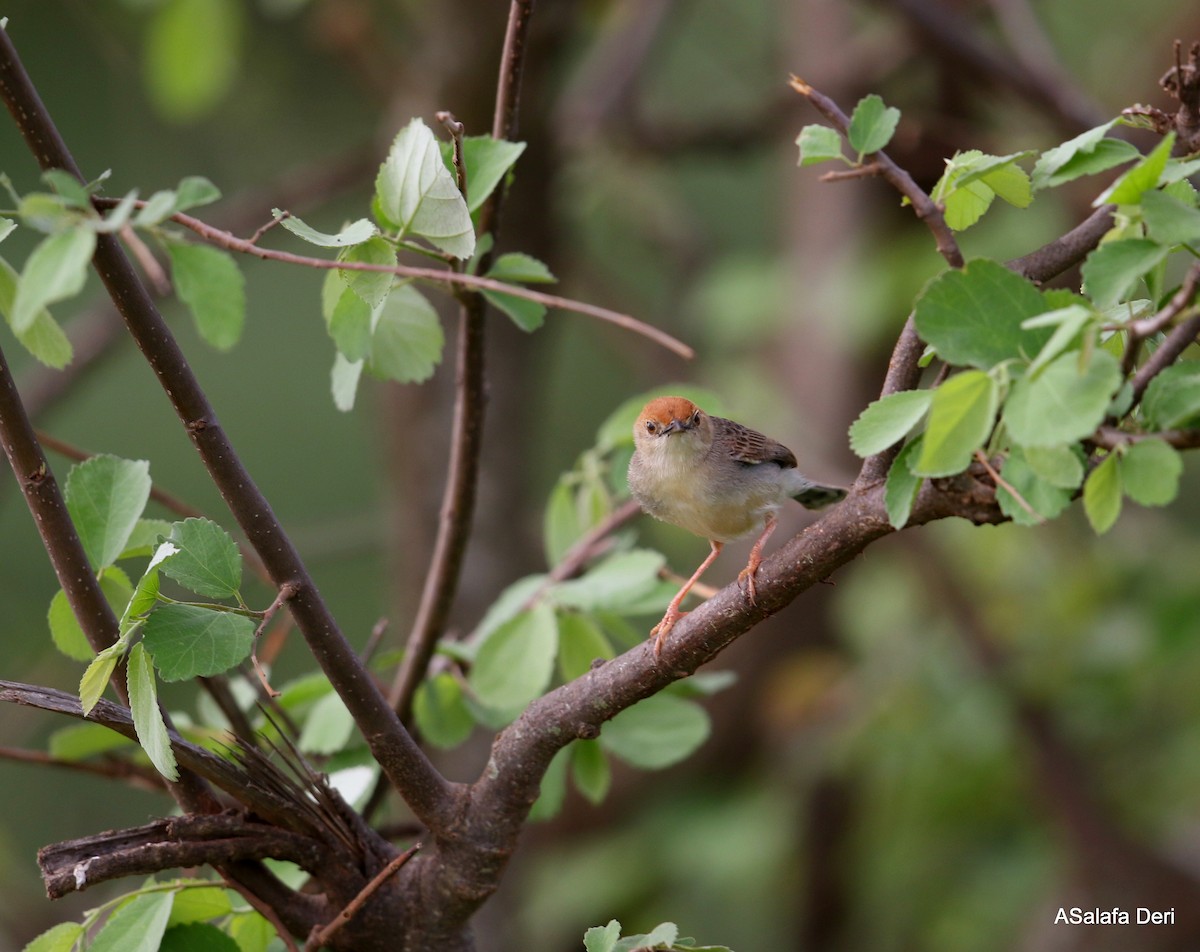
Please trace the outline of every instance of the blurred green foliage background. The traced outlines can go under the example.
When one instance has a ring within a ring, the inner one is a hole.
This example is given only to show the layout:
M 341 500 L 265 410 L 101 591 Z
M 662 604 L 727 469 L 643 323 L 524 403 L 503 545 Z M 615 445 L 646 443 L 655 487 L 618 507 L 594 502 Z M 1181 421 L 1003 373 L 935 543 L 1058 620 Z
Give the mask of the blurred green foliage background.
M 481 949 L 578 949 L 584 928 L 618 917 L 631 933 L 672 918 L 688 935 L 746 950 L 1168 949 L 1179 931 L 1053 929 L 1057 907 L 1129 904 L 1126 876 L 1152 886 L 1164 869 L 1200 875 L 1200 545 L 1195 497 L 1186 490 L 1169 511 L 1128 510 L 1112 532 L 1097 541 L 1077 512 L 1041 529 L 942 524 L 889 538 L 726 653 L 740 683 L 711 702 L 716 734 L 695 758 L 661 775 L 620 771 L 608 802 L 595 809 L 573 794 L 560 818 L 530 830 L 503 889 L 478 918 Z M 1182 0 L 936 3 L 617 0 L 543 3 L 537 8 L 520 118 L 527 143 L 504 215 L 500 247 L 539 255 L 562 280 L 557 292 L 630 312 L 689 341 L 699 354 L 690 365 L 640 339 L 573 314 L 553 313 L 542 331 L 526 336 L 494 314 L 489 343 L 490 402 L 479 515 L 454 623 L 469 629 L 505 584 L 542 567 L 541 510 L 549 491 L 618 402 L 653 385 L 684 380 L 721 393 L 725 411 L 787 442 L 814 478 L 849 481 L 856 470 L 845 429 L 878 389 L 889 350 L 918 288 L 942 267 L 928 235 L 880 182 L 820 184 L 814 171 L 796 169 L 795 135 L 816 116 L 786 86 L 792 71 L 848 107 L 871 91 L 904 111 L 892 155 L 929 187 L 954 149 L 1047 148 L 1137 102 L 1166 103 L 1156 81 L 1169 65 L 1172 39 L 1200 37 L 1200 12 Z M 475 133 L 488 130 L 506 5 L 482 0 L 11 0 L 7 28 L 85 175 L 112 169 L 110 194 L 169 187 L 189 173 L 210 177 L 228 198 L 201 216 L 249 235 L 280 204 L 329 232 L 363 213 L 387 141 L 411 117 L 449 108 Z M 331 349 L 318 310 L 321 275 L 246 259 L 249 318 L 244 341 L 228 356 L 205 349 L 173 303 L 166 310 L 229 432 L 299 546 L 346 630 L 361 644 L 382 615 L 396 641 L 406 632 L 430 550 L 447 450 L 453 361 L 423 388 L 369 385 L 352 415 L 338 414 L 327 393 Z M 47 925 L 96 903 L 100 890 L 52 905 L 43 899 L 33 857 L 39 845 L 157 816 L 166 801 L 84 777 L 0 759 L 0 949 L 16 949 Z M 223 508 L 140 356 L 120 339 L 61 398 L 41 397 L 50 379 L 5 340 L 20 386 L 40 396 L 39 426 L 83 448 L 150 460 L 154 481 L 219 519 Z M 80 669 L 50 649 L 44 614 L 56 584 L 12 479 L 0 475 L 0 590 L 6 678 L 74 689 Z M 1002 208 L 962 239 L 967 254 L 1009 258 L 1034 249 L 1085 217 L 1095 182 L 1018 211 Z M 5 709 L 0 745 L 36 749 L 55 726 L 46 716 Z M 0 123 L 0 164 L 22 192 L 37 185 L 37 170 L 10 123 Z M 644 533 L 685 575 L 705 543 L 644 523 Z M 938 27 L 972 38 L 1033 83 L 1034 94 L 937 34 Z M 485 762 L 487 737 L 442 758 L 453 778 L 471 779 Z M 73 321 L 103 326 L 103 298 L 94 278 Z M 309 668 L 298 638 L 279 661 L 285 674 Z M 708 581 L 725 584 L 741 564 L 735 548 Z M 29 247 L 16 235 L 4 253 L 18 263 Z

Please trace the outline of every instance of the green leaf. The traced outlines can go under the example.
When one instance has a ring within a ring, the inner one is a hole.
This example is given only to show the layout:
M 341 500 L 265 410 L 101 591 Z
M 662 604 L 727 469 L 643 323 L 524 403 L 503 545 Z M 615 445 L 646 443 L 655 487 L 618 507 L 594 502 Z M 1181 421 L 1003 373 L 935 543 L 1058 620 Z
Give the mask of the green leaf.
M 1150 237 L 1160 244 L 1170 246 L 1200 242 L 1200 211 L 1161 191 L 1152 190 L 1145 193 L 1141 200 L 1142 212 Z
M 54 369 L 60 369 L 69 363 L 73 355 L 72 345 L 66 335 L 44 306 L 37 311 L 28 327 L 22 331 L 13 330 L 19 342 L 40 362 Z M 16 272 L 8 262 L 0 257 L 0 312 L 11 327 L 14 303 L 19 280 Z
M 306 753 L 318 755 L 331 755 L 345 748 L 355 731 L 355 722 L 341 697 L 334 691 L 330 690 L 313 705 L 306 718 L 298 743 L 300 750 Z
M 88 715 L 102 696 L 124 652 L 125 646 L 120 641 L 98 653 L 86 669 L 81 678 L 79 689 L 81 705 L 84 716 Z
M 75 761 L 133 746 L 133 741 L 102 725 L 91 723 L 80 723 L 56 730 L 50 737 L 48 747 L 49 753 L 56 758 Z
M 632 765 L 644 769 L 662 769 L 685 759 L 706 740 L 710 732 L 710 720 L 705 710 L 694 702 L 665 694 L 658 694 L 645 699 L 619 713 L 603 727 L 600 742 L 604 749 Z
M 167 930 L 163 937 L 159 952 L 240 952 L 240 947 L 235 940 L 215 925 L 205 922 L 191 922 L 173 926 Z M 180 898 L 198 890 L 184 890 L 178 894 L 176 903 Z
M 597 804 L 603 802 L 611 785 L 611 767 L 606 754 L 597 741 L 588 739 L 581 739 L 570 744 L 571 756 L 571 772 L 575 786 L 590 803 Z
M 551 566 L 557 565 L 585 530 L 580 508 L 576 503 L 576 481 L 571 474 L 565 474 L 556 481 L 547 504 L 543 520 L 543 541 L 547 563 Z
M 492 193 L 527 147 L 525 143 L 494 139 L 490 136 L 465 136 L 462 141 L 464 166 L 466 171 L 468 196 L 467 205 L 469 211 L 474 213 Z M 452 175 L 453 143 L 444 142 L 440 144 L 444 162 L 448 170 Z
M 588 616 L 571 612 L 558 615 L 559 636 L 558 661 L 560 673 L 564 681 L 570 681 L 587 673 L 597 659 L 610 660 L 616 655 L 610 642 L 598 625 Z
M 85 929 L 81 923 L 73 922 L 63 922 L 52 927 L 38 936 L 24 947 L 23 952 L 72 952 L 79 940 L 84 937 Z
M 113 914 L 88 948 L 88 952 L 157 952 L 166 929 L 175 894 L 169 891 L 156 891 L 141 894 L 122 906 Z
M 231 936 L 238 942 L 240 952 L 267 952 L 276 936 L 275 930 L 266 919 L 257 912 L 252 911 L 247 913 L 235 914 L 230 921 L 228 928 Z
M 65 591 L 59 590 L 51 600 L 48 617 L 49 626 L 55 646 L 66 656 L 78 661 L 91 662 L 94 652 L 75 616 L 69 604 Z M 100 573 L 99 582 L 106 599 L 119 618 L 133 593 L 133 587 L 126 573 L 114 566 L 107 566 Z
M 1090 435 L 1103 420 L 1111 399 L 1122 383 L 1118 361 L 1106 351 L 1097 350 L 1086 365 L 1081 367 L 1081 354 L 1072 350 L 1053 360 L 1040 374 L 1024 376 L 1014 384 L 1004 410 L 1004 420 L 1014 441 L 1026 447 L 1045 447 L 1075 442 Z
M 162 519 L 152 518 L 139 518 L 118 559 L 125 559 L 150 556 L 158 549 L 160 536 L 165 538 L 170 535 L 172 528 L 172 523 Z
M 890 524 L 897 530 L 902 529 L 907 523 L 923 479 L 912 471 L 912 467 L 921 452 L 922 435 L 903 447 L 890 467 L 885 486 L 885 504 Z
M 484 289 L 482 293 L 486 300 L 512 320 L 517 327 L 526 332 L 535 331 L 543 325 L 547 309 L 544 304 L 511 294 Z
M 620 935 L 620 922 L 612 918 L 605 927 L 591 927 L 585 933 L 584 938 L 585 952 L 613 952 Z
M 346 226 L 338 233 L 326 233 L 318 231 L 296 216 L 274 207 L 272 213 L 274 217 L 285 229 L 303 240 L 321 247 L 339 248 L 357 245 L 368 240 L 378 234 L 378 229 L 370 220 L 362 218 Z
M 172 278 L 178 297 L 189 309 L 202 338 L 217 350 L 228 351 L 240 340 L 245 319 L 246 306 L 244 277 L 231 255 L 221 249 L 210 246 L 171 241 L 166 244 L 171 263 Z
M 557 279 L 543 262 L 527 254 L 515 252 L 499 256 L 488 271 L 487 276 L 494 279 L 511 283 L 555 283 Z
M 943 202 L 945 221 L 950 228 L 956 231 L 964 231 L 978 221 L 991 205 L 995 195 L 994 191 L 983 182 L 973 181 L 955 187 L 948 192 Z
M 913 467 L 914 474 L 926 477 L 938 477 L 956 474 L 967 468 L 976 450 L 982 447 L 993 427 L 998 401 L 998 386 L 986 372 L 972 369 L 950 377 L 934 392 L 921 452 Z
M 144 644 L 134 644 L 129 653 L 127 678 L 130 709 L 139 743 L 156 769 L 167 779 L 173 781 L 178 780 L 178 769 L 166 726 L 158 701 L 154 667 Z
M 1125 300 L 1137 281 L 1160 262 L 1168 253 L 1168 248 L 1148 239 L 1133 238 L 1105 242 L 1089 254 L 1082 267 L 1083 289 L 1099 310 L 1106 310 Z
M 242 557 L 237 545 L 226 531 L 216 523 L 206 518 L 191 518 L 173 524 L 168 541 L 179 550 L 169 561 L 163 562 L 162 571 L 191 591 L 213 598 L 231 598 L 240 590 L 242 575 Z
M 900 118 L 900 110 L 893 107 L 886 107 L 882 98 L 875 94 L 870 94 L 859 101 L 851 116 L 847 136 L 850 146 L 858 153 L 860 160 L 864 156 L 882 150 L 892 138 Z
M 933 390 L 910 390 L 887 395 L 869 404 L 852 425 L 849 432 L 851 450 L 864 458 L 883 451 L 906 437 L 924 416 L 933 400 Z
M 377 320 L 382 311 L 382 305 L 375 310 L 350 288 L 345 287 L 339 295 L 326 321 L 328 331 L 339 353 L 348 361 L 364 361 L 370 350 L 371 337 Z
M 1073 304 L 1060 309 L 1026 320 L 1022 326 L 1027 329 L 1035 327 L 1055 327 L 1052 334 L 1027 369 L 1027 374 L 1034 375 L 1043 367 L 1073 343 L 1084 327 L 1097 316 L 1087 305 Z
M 444 335 L 437 312 L 421 292 L 411 285 L 401 285 L 393 290 L 383 307 L 372 337 L 370 355 L 366 362 L 366 370 L 378 378 L 405 383 L 419 383 L 428 379 L 441 361 L 444 344 Z
M 1084 485 L 1083 497 L 1085 513 L 1094 530 L 1098 535 L 1106 533 L 1116 521 L 1122 508 L 1122 482 L 1117 453 L 1110 453 L 1091 473 Z
M 1160 429 L 1194 426 L 1200 416 L 1200 361 L 1188 360 L 1173 364 L 1160 371 L 1150 382 L 1143 397 L 1142 410 L 1150 426 Z
M 1057 516 L 1070 503 L 1072 492 L 1054 486 L 1040 477 L 1029 464 L 1022 447 L 1014 447 L 1003 467 L 1002 476 L 1006 485 L 997 486 L 996 496 L 1002 512 L 1019 525 L 1035 525 Z M 1014 490 L 1033 512 L 1022 505 L 1012 490 Z
M 19 335 L 29 331 L 41 312 L 53 303 L 74 297 L 83 287 L 97 239 L 93 231 L 83 228 L 75 228 L 47 236 L 30 253 L 18 283 L 9 321 L 15 333 Z
M 110 455 L 98 455 L 73 466 L 67 477 L 65 492 L 67 507 L 89 560 L 97 570 L 113 563 L 123 550 L 149 497 L 151 485 L 148 462 L 124 460 Z
M 395 283 L 395 275 L 389 272 L 348 269 L 338 269 L 340 278 L 372 309 L 379 308 L 387 298 Z M 380 237 L 375 237 L 350 247 L 339 255 L 339 261 L 395 267 L 396 263 L 396 251 L 391 243 Z M 348 353 L 348 357 L 355 357 Z
M 245 14 L 238 0 L 169 0 L 155 6 L 145 38 L 144 76 L 146 89 L 155 107 L 167 119 L 182 123 L 193 122 L 213 110 L 232 88 L 241 61 Z
M 798 165 L 802 167 L 833 160 L 845 160 L 842 150 L 841 138 L 835 129 L 822 125 L 814 124 L 803 127 L 795 142 L 799 148 L 799 158 Z
M 461 259 L 470 259 L 475 243 L 474 231 L 467 205 L 457 187 L 454 177 L 445 166 L 437 143 L 430 129 L 419 118 L 413 120 L 397 135 L 376 179 L 377 207 L 388 223 L 397 227 L 401 235 L 412 234 L 427 239 L 437 247 Z
M 10 235 L 18 226 L 15 220 L 0 215 L 0 241 L 2 241 Z
M 1175 142 L 1175 133 L 1171 132 L 1144 158 L 1120 176 L 1113 184 L 1094 200 L 1093 205 L 1098 208 L 1109 203 L 1120 205 L 1138 203 L 1144 194 L 1157 186 Z
M 1077 449 L 1069 446 L 1059 445 L 1044 447 L 1025 447 L 1022 454 L 1029 467 L 1037 477 L 1051 485 L 1062 489 L 1073 490 L 1078 488 L 1084 478 L 1084 467 Z
M 416 725 L 422 736 L 433 746 L 444 749 L 454 748 L 466 740 L 474 728 L 474 720 L 465 702 L 461 685 L 458 679 L 448 672 L 442 672 L 421 683 L 414 694 L 413 711 Z
M 1184 468 L 1180 453 L 1161 439 L 1147 439 L 1138 441 L 1128 446 L 1120 458 L 1121 480 L 1125 493 L 1136 502 L 1144 506 L 1163 506 L 1173 501 L 1178 494 L 1180 477 Z
M 675 945 L 678 935 L 678 928 L 674 923 L 664 922 L 656 926 L 650 933 L 630 936 L 624 938 L 617 944 L 615 952 L 640 952 L 640 950 L 672 949 Z
M 1035 190 L 1057 186 L 1085 175 L 1097 173 L 1138 157 L 1138 150 L 1127 141 L 1105 138 L 1117 121 L 1112 120 L 1043 153 L 1035 165 L 1032 177 Z
M 566 796 L 567 788 L 567 775 L 570 758 L 570 750 L 569 746 L 557 751 L 542 777 L 538 797 L 531 809 L 528 817 L 530 822 L 542 822 L 552 819 L 560 812 Z
M 1025 330 L 1021 322 L 1046 310 L 1046 302 L 1041 293 L 1029 282 L 997 263 L 986 259 L 970 261 L 962 271 L 951 270 L 936 278 L 926 287 L 916 305 L 914 316 L 920 337 L 933 347 L 942 359 L 953 365 L 971 365 L 985 370 L 1005 360 L 1036 353 L 1050 336 L 1046 329 Z
M 550 683 L 557 648 L 558 630 L 554 611 L 548 604 L 543 603 L 529 610 L 521 612 L 492 631 L 479 646 L 468 682 L 475 696 L 485 705 L 502 710 L 521 708 L 540 695 Z
M 350 361 L 340 351 L 335 353 L 333 366 L 331 370 L 331 392 L 335 406 L 342 412 L 349 412 L 354 407 L 358 385 L 365 362 L 364 360 Z
M 183 178 L 175 190 L 158 190 L 146 201 L 133 219 L 133 224 L 137 227 L 151 227 L 160 223 L 175 214 L 191 208 L 212 203 L 222 197 L 218 188 L 209 180 L 202 176 L 191 176 Z
M 145 620 L 143 641 L 165 681 L 177 681 L 199 676 L 211 676 L 225 672 L 245 659 L 250 654 L 256 625 L 253 620 L 240 614 L 184 604 L 168 604 L 155 608 Z
M 660 553 L 648 550 L 636 549 L 609 555 L 582 576 L 559 584 L 551 590 L 552 597 L 557 604 L 587 611 L 610 609 L 621 609 L 653 588 L 658 580 L 658 574 L 665 564 L 665 557 Z

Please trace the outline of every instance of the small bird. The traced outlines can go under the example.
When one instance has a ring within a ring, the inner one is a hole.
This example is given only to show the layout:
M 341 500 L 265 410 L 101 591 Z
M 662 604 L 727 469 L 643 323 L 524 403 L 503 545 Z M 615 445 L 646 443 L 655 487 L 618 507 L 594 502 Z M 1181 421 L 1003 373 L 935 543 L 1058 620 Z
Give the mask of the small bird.
M 755 574 L 762 560 L 762 548 L 776 525 L 776 514 L 788 498 L 794 498 L 807 508 L 818 509 L 844 499 L 847 490 L 815 483 L 798 472 L 795 455 L 782 444 L 736 422 L 707 414 L 686 398 L 664 395 L 648 402 L 634 424 L 635 451 L 628 469 L 628 484 L 634 497 L 648 514 L 710 540 L 711 552 L 671 601 L 661 621 L 652 630 L 656 657 L 673 625 L 685 614 L 679 607 L 688 592 L 717 557 L 725 543 L 761 531 L 737 580 L 745 580 L 750 601 L 756 600 Z

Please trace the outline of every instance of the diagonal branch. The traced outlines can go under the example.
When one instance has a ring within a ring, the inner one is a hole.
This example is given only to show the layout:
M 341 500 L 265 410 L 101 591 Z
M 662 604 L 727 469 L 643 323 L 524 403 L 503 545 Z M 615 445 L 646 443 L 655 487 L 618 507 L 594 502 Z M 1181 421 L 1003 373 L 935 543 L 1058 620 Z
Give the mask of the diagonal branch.
M 276 587 L 291 583 L 296 591 L 288 605 L 314 656 L 349 709 L 378 762 L 416 815 L 435 832 L 444 830 L 452 820 L 456 789 L 439 774 L 399 721 L 369 673 L 340 630 L 297 551 L 239 457 L 175 339 L 113 235 L 99 235 L 93 263 L 133 337 L 149 363 L 236 521 L 264 562 Z M 0 91 L 20 131 L 43 169 L 62 168 L 85 180 L 31 82 L 6 31 L 0 30 Z

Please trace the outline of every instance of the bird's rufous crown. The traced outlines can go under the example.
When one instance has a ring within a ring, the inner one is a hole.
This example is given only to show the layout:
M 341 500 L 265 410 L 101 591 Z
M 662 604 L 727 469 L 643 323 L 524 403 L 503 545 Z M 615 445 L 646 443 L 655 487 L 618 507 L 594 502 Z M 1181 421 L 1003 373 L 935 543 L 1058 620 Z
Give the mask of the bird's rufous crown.
M 677 396 L 663 396 L 651 400 L 643 409 L 639 417 L 639 422 L 652 420 L 664 425 L 676 420 L 681 421 L 687 420 L 698 409 L 695 404 L 685 398 Z

